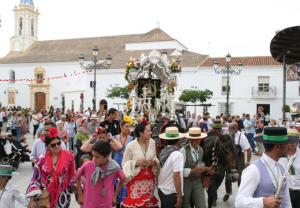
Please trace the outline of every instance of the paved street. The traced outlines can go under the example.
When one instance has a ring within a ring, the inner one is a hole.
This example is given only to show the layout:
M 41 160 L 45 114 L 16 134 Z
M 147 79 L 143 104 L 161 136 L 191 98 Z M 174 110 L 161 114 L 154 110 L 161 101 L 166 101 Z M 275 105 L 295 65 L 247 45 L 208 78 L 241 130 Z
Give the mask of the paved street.
M 22 193 L 25 193 L 27 187 L 30 182 L 33 173 L 33 169 L 31 165 L 31 163 L 27 162 L 26 163 L 22 163 L 17 171 L 21 174 L 17 176 L 14 176 L 11 182 L 17 185 Z M 237 192 L 238 186 L 237 188 L 237 183 L 234 183 L 232 187 L 233 187 L 233 194 L 232 194 L 227 202 L 223 202 L 222 199 L 225 193 L 225 185 L 223 180 L 223 184 L 220 187 L 218 191 L 218 199 L 216 208 L 217 207 L 222 208 L 226 207 L 230 208 L 234 207 L 234 200 Z M 30 147 L 32 147 L 34 140 L 32 135 L 33 134 L 28 132 L 26 136 Z M 71 208 L 78 208 L 81 207 L 77 204 L 73 195 L 71 206 Z M 21 208 L 24 207 L 17 202 L 16 202 L 16 208 Z M 257 159 L 257 157 L 253 155 L 252 160 L 253 161 Z M 2 130 L 2 134 L 3 132 L 5 135 L 5 131 Z M 32 131 L 32 124 L 31 126 L 31 133 Z M 207 200 L 207 195 L 206 198 Z

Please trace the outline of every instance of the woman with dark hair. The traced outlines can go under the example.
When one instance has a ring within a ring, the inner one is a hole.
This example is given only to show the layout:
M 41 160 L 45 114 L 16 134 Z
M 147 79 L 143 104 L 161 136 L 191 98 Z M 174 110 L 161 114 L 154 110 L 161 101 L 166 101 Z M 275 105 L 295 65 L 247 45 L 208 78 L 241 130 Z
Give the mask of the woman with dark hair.
M 81 146 L 80 150 L 83 152 L 89 153 L 92 152 L 92 149 L 94 145 L 97 141 L 109 141 L 111 148 L 114 151 L 118 151 L 122 149 L 122 147 L 121 143 L 116 140 L 116 139 L 112 137 L 110 133 L 106 133 L 108 132 L 103 128 L 99 126 L 95 129 L 96 134 L 94 134 Z
M 121 133 L 113 137 L 122 144 L 122 149 L 120 150 L 115 150 L 113 155 L 113 159 L 122 167 L 122 162 L 124 153 L 126 148 L 129 143 L 133 141 L 133 137 L 131 136 L 130 135 L 130 123 L 131 122 L 122 120 L 120 123 L 120 127 Z M 116 208 L 120 207 L 120 205 L 122 202 L 127 196 L 126 185 L 122 185 L 124 186 L 122 187 L 117 198 L 117 201 Z M 115 184 L 117 187 L 118 182 L 117 178 L 116 180 L 115 178 Z
M 72 186 L 76 184 L 75 179 L 75 164 L 74 157 L 71 152 L 61 149 L 61 144 L 62 142 L 58 136 L 58 131 L 55 127 L 51 127 L 49 134 L 45 138 L 45 145 L 47 149 L 45 155 L 40 155 L 36 162 L 33 176 L 32 181 L 28 187 L 26 192 L 26 196 L 30 197 L 30 201 L 29 208 L 36 208 L 37 206 L 35 202 L 36 196 L 41 195 L 45 195 L 49 194 L 49 199 L 45 203 L 51 208 L 69 208 L 71 200 Z
M 159 175 L 160 167 L 159 162 L 156 156 L 156 148 L 155 141 L 151 137 L 152 133 L 150 129 L 150 125 L 146 123 L 141 123 L 136 126 L 135 131 L 135 135 L 137 139 L 129 143 L 126 148 L 124 154 L 122 164 L 123 169 L 125 176 L 125 182 L 127 185 L 127 195 L 126 199 L 122 202 L 123 208 L 132 207 L 158 207 L 158 199 L 154 196 L 155 180 Z

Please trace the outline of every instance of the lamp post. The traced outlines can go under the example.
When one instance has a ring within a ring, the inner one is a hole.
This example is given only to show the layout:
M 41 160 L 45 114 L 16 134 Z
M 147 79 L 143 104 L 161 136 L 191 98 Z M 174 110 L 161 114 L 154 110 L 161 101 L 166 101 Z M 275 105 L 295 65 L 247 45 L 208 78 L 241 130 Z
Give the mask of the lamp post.
M 229 75 L 239 75 L 241 71 L 243 65 L 240 61 L 237 65 L 238 69 L 236 72 L 231 66 L 230 63 L 231 59 L 231 55 L 228 53 L 226 56 L 226 63 L 227 61 L 225 68 L 221 69 L 218 70 L 219 64 L 219 62 L 218 61 L 214 61 L 213 66 L 216 74 L 226 74 L 227 76 L 226 94 L 226 114 L 229 115 Z
M 97 58 L 99 50 L 96 45 L 93 49 L 93 53 L 94 59 L 92 64 L 88 64 L 87 66 L 83 66 L 85 57 L 84 57 L 82 53 L 78 58 L 79 59 L 79 63 L 82 69 L 93 69 L 94 71 L 94 79 L 93 83 L 91 80 L 91 87 L 93 87 L 94 94 L 93 99 L 93 110 L 96 110 L 96 70 L 99 69 L 109 69 L 111 65 L 112 61 L 112 59 L 109 54 L 107 58 L 106 57 L 107 65 L 108 66 L 104 66 L 101 64 L 97 64 L 98 61 Z

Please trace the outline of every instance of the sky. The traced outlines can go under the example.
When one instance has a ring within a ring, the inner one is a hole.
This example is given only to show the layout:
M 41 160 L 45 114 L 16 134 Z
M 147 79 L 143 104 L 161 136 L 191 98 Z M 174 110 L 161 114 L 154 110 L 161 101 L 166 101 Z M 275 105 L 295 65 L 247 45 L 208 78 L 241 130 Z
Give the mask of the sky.
M 35 5 L 40 11 L 38 35 L 40 40 L 46 40 L 65 39 L 146 33 L 158 26 L 173 38 L 178 40 L 191 51 L 216 57 L 225 57 L 228 52 L 234 57 L 247 56 L 270 56 L 269 48 L 271 40 L 277 31 L 300 24 L 299 12 L 300 4 L 299 0 L 186 0 L 105 0 L 33 0 Z M 0 58 L 9 53 L 10 43 L 9 39 L 14 35 L 14 6 L 19 4 L 20 0 L 0 0 L 0 10 L 2 25 L 0 29 Z

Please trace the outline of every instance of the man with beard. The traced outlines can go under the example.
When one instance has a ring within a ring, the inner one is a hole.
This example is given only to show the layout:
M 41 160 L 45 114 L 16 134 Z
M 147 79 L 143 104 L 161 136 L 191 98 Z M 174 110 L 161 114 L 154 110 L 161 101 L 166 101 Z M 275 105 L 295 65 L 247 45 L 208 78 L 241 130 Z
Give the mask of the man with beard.
M 278 163 L 279 158 L 288 156 L 288 144 L 298 142 L 298 138 L 294 137 L 288 136 L 286 127 L 269 127 L 264 129 L 264 135 L 253 138 L 257 142 L 263 143 L 265 151 L 260 159 L 256 161 L 243 171 L 241 182 L 235 201 L 235 207 L 239 208 L 244 207 L 285 207 L 283 208 L 292 207 L 288 187 L 286 181 L 281 191 L 279 199 L 275 199 L 275 194 L 280 185 L 282 177 L 285 171 L 283 166 Z
M 239 126 L 237 122 L 232 122 L 229 126 L 228 130 L 234 139 L 236 145 L 238 150 L 237 157 L 237 167 L 240 177 L 239 175 L 238 185 L 240 185 L 241 176 L 243 169 L 247 167 L 250 163 L 251 157 L 251 148 L 249 143 L 246 137 L 243 133 L 238 130 Z M 223 201 L 227 201 L 232 193 L 232 182 L 226 179 L 225 180 L 226 194 L 224 195 L 223 200 Z M 244 152 L 247 152 L 247 162 L 245 165 L 245 156 Z

